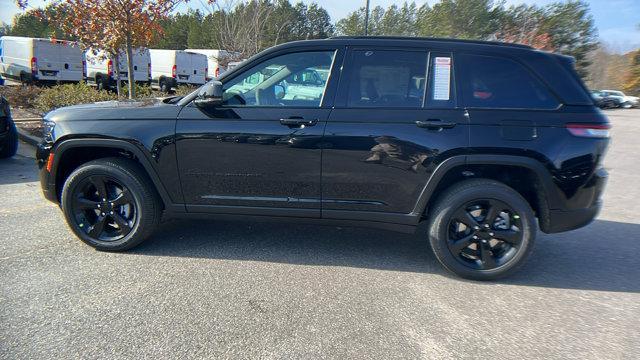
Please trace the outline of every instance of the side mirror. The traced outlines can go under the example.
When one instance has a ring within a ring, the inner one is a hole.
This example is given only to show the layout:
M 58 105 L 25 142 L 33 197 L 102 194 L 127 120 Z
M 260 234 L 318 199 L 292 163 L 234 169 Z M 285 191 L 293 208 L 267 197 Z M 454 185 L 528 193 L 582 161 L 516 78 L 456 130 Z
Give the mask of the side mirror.
M 194 100 L 194 104 L 199 107 L 203 107 L 216 106 L 221 105 L 223 101 L 223 84 L 218 81 L 211 81 L 203 86 L 200 90 L 197 96 Z

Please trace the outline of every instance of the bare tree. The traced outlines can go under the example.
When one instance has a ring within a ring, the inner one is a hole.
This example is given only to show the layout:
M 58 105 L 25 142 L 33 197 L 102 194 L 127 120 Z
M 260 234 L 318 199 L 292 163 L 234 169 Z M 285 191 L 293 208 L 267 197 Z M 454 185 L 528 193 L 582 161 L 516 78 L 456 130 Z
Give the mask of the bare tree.
M 221 48 L 227 51 L 226 57 L 217 60 L 224 65 L 229 62 L 247 58 L 258 53 L 265 45 L 263 43 L 264 33 L 270 20 L 275 8 L 273 4 L 269 1 L 263 0 L 224 0 L 212 2 L 208 7 L 210 14 L 216 18 L 219 23 L 219 27 L 214 35 Z M 287 24 L 282 24 L 283 28 Z

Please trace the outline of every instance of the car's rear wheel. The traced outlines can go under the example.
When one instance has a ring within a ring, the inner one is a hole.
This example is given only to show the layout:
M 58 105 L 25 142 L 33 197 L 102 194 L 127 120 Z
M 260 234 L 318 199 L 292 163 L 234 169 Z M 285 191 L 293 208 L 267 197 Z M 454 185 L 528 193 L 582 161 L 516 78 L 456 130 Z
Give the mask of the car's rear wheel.
M 435 255 L 445 268 L 462 277 L 475 280 L 490 280 L 506 276 L 517 270 L 524 262 L 531 252 L 535 237 L 536 225 L 534 214 L 528 203 L 519 193 L 502 183 L 486 179 L 472 179 L 455 184 L 444 192 L 438 199 L 430 212 L 429 240 Z
M 139 165 L 131 160 L 120 158 L 106 158 L 93 161 L 80 166 L 65 181 L 62 196 L 62 206 L 67 222 L 72 230 L 82 241 L 99 250 L 116 251 L 129 249 L 139 244 L 152 234 L 160 221 L 161 213 L 161 203 L 152 183 Z

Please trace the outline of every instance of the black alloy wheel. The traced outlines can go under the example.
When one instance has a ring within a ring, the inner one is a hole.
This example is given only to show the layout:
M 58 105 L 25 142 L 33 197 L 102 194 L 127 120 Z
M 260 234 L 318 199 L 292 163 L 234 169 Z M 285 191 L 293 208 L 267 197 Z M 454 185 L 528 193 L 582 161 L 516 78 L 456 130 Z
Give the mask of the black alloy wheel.
M 115 241 L 123 238 L 130 233 L 136 221 L 137 211 L 135 202 L 128 188 L 113 178 L 101 175 L 93 175 L 80 182 L 76 187 L 73 196 L 72 210 L 77 226 L 83 230 L 91 238 L 102 241 Z
M 133 160 L 124 158 L 101 158 L 81 165 L 71 173 L 64 183 L 61 201 L 62 208 L 70 228 L 82 241 L 99 250 L 108 251 L 121 251 L 135 247 L 150 236 L 158 225 L 162 215 L 162 202 L 152 182 L 142 166 Z
M 524 235 L 521 230 L 522 226 L 520 216 L 509 206 L 501 201 L 493 199 L 479 199 L 466 204 L 458 208 L 454 213 L 449 223 L 449 232 L 447 242 L 448 248 L 452 255 L 462 264 L 475 270 L 488 270 L 504 265 L 513 258 L 519 249 Z
M 537 228 L 535 215 L 529 203 L 517 191 L 503 183 L 494 180 L 478 178 L 461 181 L 449 187 L 442 193 L 428 211 L 429 221 L 429 242 L 436 258 L 446 269 L 464 278 L 476 280 L 493 280 L 511 274 L 521 267 L 532 251 Z

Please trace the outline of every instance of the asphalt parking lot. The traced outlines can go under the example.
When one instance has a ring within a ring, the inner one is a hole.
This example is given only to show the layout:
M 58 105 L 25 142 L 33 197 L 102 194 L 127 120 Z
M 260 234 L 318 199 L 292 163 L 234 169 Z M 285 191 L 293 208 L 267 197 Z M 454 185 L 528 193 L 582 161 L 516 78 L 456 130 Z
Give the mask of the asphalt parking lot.
M 445 273 L 430 252 L 422 232 L 412 235 L 365 229 L 236 222 L 169 221 L 163 224 L 157 235 L 133 251 L 119 254 L 96 252 L 71 235 L 58 208 L 42 199 L 30 148 L 22 143 L 19 156 L 0 162 L 0 358 L 482 358 L 640 359 L 640 165 L 640 110 L 607 111 L 614 126 L 612 145 L 605 162 L 611 176 L 605 196 L 605 207 L 597 220 L 586 228 L 567 233 L 539 236 L 532 258 L 517 275 L 499 282 L 481 283 L 461 280 Z

